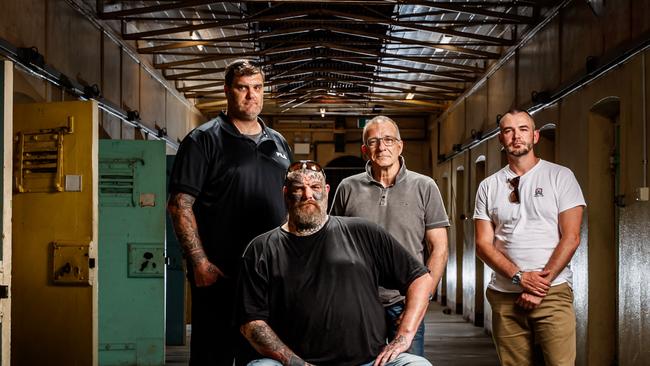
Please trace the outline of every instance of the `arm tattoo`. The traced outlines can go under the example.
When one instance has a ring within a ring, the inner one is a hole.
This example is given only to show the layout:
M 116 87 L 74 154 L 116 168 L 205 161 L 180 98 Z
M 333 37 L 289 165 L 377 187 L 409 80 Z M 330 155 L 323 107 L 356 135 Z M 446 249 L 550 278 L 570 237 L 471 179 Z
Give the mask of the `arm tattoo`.
M 386 347 L 386 349 L 390 350 L 394 350 L 396 348 L 402 346 L 400 347 L 406 348 L 406 339 L 403 335 L 399 335 L 389 343 Z
M 242 326 L 242 332 L 256 350 L 263 355 L 274 359 L 280 362 L 284 365 L 291 366 L 303 366 L 307 364 L 284 344 L 266 322 L 258 320 L 247 323 Z
M 194 264 L 196 264 L 207 258 L 204 251 L 198 232 L 198 229 L 192 207 L 195 201 L 194 197 L 188 194 L 182 193 L 175 193 L 170 198 L 168 204 L 168 210 L 171 216 L 176 234 L 182 249 L 186 258 Z
M 403 335 L 399 335 L 394 339 L 392 343 L 399 345 L 397 344 L 404 346 L 406 345 L 406 340 L 404 336 Z

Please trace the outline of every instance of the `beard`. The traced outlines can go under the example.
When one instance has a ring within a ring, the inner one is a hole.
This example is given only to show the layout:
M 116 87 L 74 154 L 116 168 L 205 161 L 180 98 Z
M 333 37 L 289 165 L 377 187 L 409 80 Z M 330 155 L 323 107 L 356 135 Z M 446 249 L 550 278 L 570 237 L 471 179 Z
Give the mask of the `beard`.
M 532 143 L 522 143 L 523 146 L 519 148 L 515 148 L 511 145 L 507 146 L 506 150 L 508 154 L 513 156 L 518 157 L 528 154 L 532 149 L 533 145 Z
M 326 216 L 320 205 L 314 202 L 308 202 L 292 207 L 289 214 L 293 223 L 298 231 L 308 231 L 316 229 L 324 222 Z

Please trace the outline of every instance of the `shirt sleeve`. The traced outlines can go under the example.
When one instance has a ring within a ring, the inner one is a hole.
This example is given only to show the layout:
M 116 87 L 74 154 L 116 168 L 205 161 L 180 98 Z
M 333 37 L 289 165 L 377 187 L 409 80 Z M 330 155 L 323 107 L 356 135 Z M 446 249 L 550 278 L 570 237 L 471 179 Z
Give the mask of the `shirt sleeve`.
M 337 216 L 346 216 L 346 207 L 348 186 L 346 182 L 342 181 L 338 186 L 335 193 L 332 201 L 332 205 L 330 209 L 330 215 Z
M 385 288 L 397 289 L 404 296 L 408 288 L 413 281 L 423 275 L 429 272 L 427 268 L 417 259 L 401 246 L 395 238 L 383 229 L 375 225 L 377 232 L 374 239 L 370 244 L 379 249 L 375 251 L 376 257 L 375 259 L 379 269 L 379 284 Z
M 437 185 L 433 179 L 429 179 L 426 189 L 427 189 L 425 208 L 425 228 L 426 230 L 443 227 L 447 227 L 450 225 L 441 194 Z
M 557 205 L 560 212 L 579 206 L 587 206 L 580 187 L 574 174 L 567 168 L 563 168 L 558 176 L 558 185 L 557 189 L 558 195 L 558 200 Z
M 180 146 L 176 155 L 170 177 L 169 191 L 187 193 L 195 197 L 199 195 L 202 190 L 203 185 L 208 173 L 209 160 L 205 150 L 197 140 L 196 132 L 192 132 L 185 137 Z
M 236 314 L 237 324 L 240 325 L 256 320 L 263 320 L 267 321 L 269 317 L 268 286 L 269 285 L 265 262 L 258 257 L 254 240 L 246 250 L 241 260 L 240 273 L 237 286 L 237 301 Z
M 475 220 L 478 219 L 484 220 L 491 221 L 488 210 L 487 203 L 487 181 L 485 180 L 480 183 L 476 196 L 475 201 L 475 208 L 473 217 Z

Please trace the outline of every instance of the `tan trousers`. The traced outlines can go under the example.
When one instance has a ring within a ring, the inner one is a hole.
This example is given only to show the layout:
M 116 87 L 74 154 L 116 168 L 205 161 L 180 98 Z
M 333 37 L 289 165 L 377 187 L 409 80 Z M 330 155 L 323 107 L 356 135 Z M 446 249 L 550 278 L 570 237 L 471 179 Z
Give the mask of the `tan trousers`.
M 488 289 L 486 296 L 492 308 L 492 319 L 493 337 L 501 365 L 506 366 L 514 365 L 519 366 L 532 365 L 534 342 L 541 346 L 546 365 L 561 366 L 571 366 L 575 365 L 576 343 L 576 320 L 573 305 L 573 293 L 569 285 L 565 283 L 551 288 L 539 307 L 532 310 L 525 310 L 515 304 L 515 300 L 520 296 L 516 293 L 506 293 Z

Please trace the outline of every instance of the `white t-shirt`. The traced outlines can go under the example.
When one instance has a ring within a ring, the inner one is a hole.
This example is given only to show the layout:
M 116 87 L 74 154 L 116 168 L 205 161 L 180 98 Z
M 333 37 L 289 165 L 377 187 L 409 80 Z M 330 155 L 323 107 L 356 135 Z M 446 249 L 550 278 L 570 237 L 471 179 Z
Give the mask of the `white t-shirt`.
M 513 189 L 507 180 L 518 176 L 507 166 L 481 182 L 477 192 L 474 219 L 491 221 L 495 227 L 495 247 L 523 271 L 534 271 L 543 269 L 560 240 L 558 220 L 561 212 L 577 206 L 587 206 L 576 178 L 569 169 L 546 161 L 540 160 L 533 168 L 520 177 L 519 186 L 520 203 L 510 203 L 509 196 Z M 522 292 L 521 287 L 512 284 L 511 279 L 494 272 L 489 287 L 500 292 Z M 553 286 L 566 282 L 572 286 L 572 272 L 568 264 L 552 283 Z

